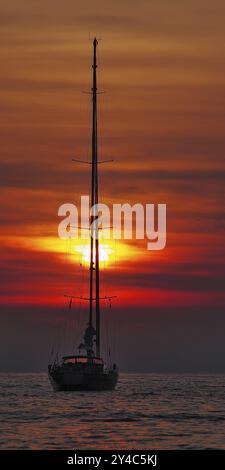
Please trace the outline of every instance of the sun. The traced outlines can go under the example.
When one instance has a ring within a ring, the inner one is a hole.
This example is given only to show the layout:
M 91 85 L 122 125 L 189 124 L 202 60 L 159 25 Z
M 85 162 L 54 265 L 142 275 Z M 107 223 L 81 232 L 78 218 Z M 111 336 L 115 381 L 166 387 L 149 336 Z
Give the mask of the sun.
M 105 244 L 101 244 L 99 247 L 99 262 L 101 263 L 105 263 L 109 262 L 110 258 L 111 253 L 112 255 L 113 250 L 109 246 Z M 77 247 L 76 245 L 75 251 L 81 254 L 82 260 L 84 263 L 88 264 L 90 261 L 90 245 L 78 245 Z M 94 260 L 95 258 L 95 245 L 94 247 Z

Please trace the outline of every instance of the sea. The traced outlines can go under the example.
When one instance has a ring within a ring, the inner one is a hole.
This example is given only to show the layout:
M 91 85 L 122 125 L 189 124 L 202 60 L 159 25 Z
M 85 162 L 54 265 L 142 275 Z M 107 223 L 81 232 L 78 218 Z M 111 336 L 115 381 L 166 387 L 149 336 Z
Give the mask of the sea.
M 46 373 L 0 373 L 0 449 L 68 449 L 72 450 L 89 449 L 153 450 L 192 449 L 225 449 L 225 375 L 189 374 L 145 374 L 121 373 L 118 385 L 115 391 L 97 392 L 53 392 Z

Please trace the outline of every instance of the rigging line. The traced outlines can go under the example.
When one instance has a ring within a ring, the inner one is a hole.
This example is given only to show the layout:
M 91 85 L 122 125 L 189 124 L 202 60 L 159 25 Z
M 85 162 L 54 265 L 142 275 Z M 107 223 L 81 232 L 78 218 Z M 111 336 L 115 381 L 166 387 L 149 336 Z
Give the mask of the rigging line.
M 107 262 L 103 261 L 103 270 L 101 270 L 101 289 L 104 293 L 106 297 L 107 292 L 106 279 L 106 263 Z M 99 172 L 99 191 L 100 201 L 102 204 L 103 200 L 103 195 L 101 181 L 101 172 Z M 102 230 L 101 234 L 102 238 L 102 244 L 104 244 L 104 236 L 105 234 L 103 230 Z M 110 226 L 109 229 L 111 228 Z
M 79 334 L 78 325 L 77 327 L 79 320 L 79 308 L 76 308 L 76 311 L 73 320 L 73 329 L 74 333 L 72 339 L 72 350 L 74 354 L 75 352 L 77 343 L 78 343 L 79 338 Z
M 79 317 L 78 326 L 79 342 L 80 344 L 82 337 L 82 332 L 84 328 L 85 320 L 85 308 L 84 310 L 82 302 L 83 301 L 79 300 Z
M 63 350 L 65 350 L 67 342 L 67 338 L 68 322 L 68 313 L 70 300 L 68 298 L 67 303 L 67 304 L 65 312 L 65 320 L 64 327 L 63 338 L 63 342 L 62 347 L 63 345 Z
M 72 305 L 71 299 L 68 299 L 65 310 L 65 321 L 64 325 L 63 344 L 63 349 L 67 348 L 66 347 L 68 332 L 69 328 L 69 324 L 71 321 L 71 317 L 70 313 Z M 70 280 L 71 283 L 73 279 L 73 264 L 70 265 L 69 260 L 70 262 L 70 258 L 72 255 L 72 242 L 70 238 L 68 239 L 67 248 L 67 256 L 68 274 L 67 281 L 68 285 Z M 69 267 L 70 269 L 70 274 L 69 271 Z
M 110 351 L 110 359 L 112 362 L 112 357 L 114 357 L 114 333 L 113 324 L 112 319 L 113 321 L 112 307 L 111 308 L 109 304 L 108 306 L 108 310 L 109 326 L 109 333 Z
M 106 311 L 105 312 L 105 322 L 106 338 L 106 355 L 108 362 L 109 366 L 110 364 L 109 359 L 110 343 L 109 336 L 108 319 L 109 321 Z M 107 310 L 107 308 L 104 309 Z
M 62 322 L 62 327 L 58 330 L 58 334 L 57 343 L 58 341 L 57 353 L 58 353 L 63 350 L 64 339 L 66 324 L 66 317 L 65 312 L 67 309 L 68 301 L 66 301 L 63 306 L 62 309 L 62 315 L 63 313 Z
M 103 261 L 103 268 L 101 272 L 101 276 L 102 284 L 101 282 L 102 287 L 101 289 L 104 294 L 104 296 L 106 296 L 106 292 L 105 277 L 105 261 Z
M 79 329 L 80 311 L 80 306 L 77 307 L 77 302 L 75 305 L 75 314 L 72 315 L 71 328 L 72 333 L 71 342 L 71 350 L 75 352 L 76 345 L 78 342 L 80 333 Z M 78 259 L 79 265 L 78 271 L 79 275 L 79 280 L 81 277 L 81 288 L 83 288 L 82 276 L 83 274 L 82 255 L 80 252 Z M 70 302 L 72 299 L 71 297 Z
M 108 331 L 109 345 L 109 356 L 110 366 L 112 366 L 112 338 L 110 324 L 111 326 L 111 302 L 110 305 L 108 308 L 108 317 L 107 321 L 108 319 L 107 326 Z
M 67 301 L 65 306 L 65 301 L 62 308 L 63 316 L 63 322 L 62 329 L 61 327 L 58 331 L 57 340 L 57 354 L 60 350 L 65 340 L 65 335 L 67 318 L 66 314 L 67 308 L 68 310 L 68 303 Z M 68 257 L 69 249 L 68 245 L 69 241 L 68 239 L 66 242 L 66 249 L 64 255 L 64 267 L 63 271 L 64 283 L 66 286 L 66 281 L 68 270 L 67 272 L 68 267 L 67 263 L 68 261 Z
M 82 308 L 81 301 L 79 301 L 79 310 L 77 326 L 77 331 L 78 341 L 76 346 L 77 348 L 79 343 L 80 344 L 82 336 L 82 330 L 81 332 L 82 328 L 81 329 L 82 321 Z
M 113 330 L 113 341 L 114 353 L 113 353 L 115 357 L 116 361 L 118 359 L 117 356 L 117 317 L 115 313 L 116 312 L 112 312 L 112 316 Z
M 115 314 L 113 315 L 114 323 L 114 336 L 115 352 L 115 359 L 118 360 L 118 318 L 117 314 Z
M 102 305 L 102 314 L 103 312 L 102 318 L 104 315 L 104 323 L 102 325 L 102 330 L 104 333 L 102 336 L 102 343 L 104 355 L 105 358 L 107 358 L 107 344 L 106 329 L 105 312 L 104 305 Z

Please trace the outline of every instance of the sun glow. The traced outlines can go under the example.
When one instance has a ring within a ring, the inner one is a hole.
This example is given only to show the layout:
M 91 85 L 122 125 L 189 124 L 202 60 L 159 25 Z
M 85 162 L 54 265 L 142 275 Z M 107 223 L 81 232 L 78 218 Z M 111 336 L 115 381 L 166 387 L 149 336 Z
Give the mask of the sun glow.
M 105 263 L 109 262 L 110 258 L 110 255 L 112 255 L 113 251 L 109 246 L 105 244 L 101 244 L 99 247 L 99 262 L 101 263 Z M 90 261 L 90 245 L 80 245 L 75 248 L 75 251 L 81 254 L 82 260 L 85 263 L 89 263 Z M 94 248 L 93 259 L 95 259 L 95 245 Z
M 9 236 L 7 242 L 9 247 L 16 247 L 30 251 L 46 252 L 55 254 L 59 256 L 61 260 L 65 260 L 65 255 L 70 263 L 83 263 L 88 265 L 90 261 L 90 240 L 85 241 L 81 239 L 73 240 L 62 240 L 57 237 L 19 237 Z M 114 269 L 117 263 L 132 261 L 142 258 L 143 260 L 146 255 L 146 250 L 133 244 L 129 244 L 119 240 L 100 240 L 99 251 L 100 265 L 107 265 L 109 268 Z M 0 241 L 4 239 L 0 235 Z

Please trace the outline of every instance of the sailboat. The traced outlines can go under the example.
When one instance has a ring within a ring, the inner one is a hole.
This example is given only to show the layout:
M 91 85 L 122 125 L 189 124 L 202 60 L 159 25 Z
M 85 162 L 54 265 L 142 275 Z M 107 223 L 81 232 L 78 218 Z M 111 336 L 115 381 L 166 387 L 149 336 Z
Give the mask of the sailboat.
M 90 276 L 90 285 L 89 290 L 90 294 L 87 299 L 89 303 L 89 314 L 88 323 L 84 332 L 83 340 L 77 349 L 85 352 L 81 355 L 67 355 L 59 359 L 57 355 L 55 360 L 48 367 L 48 375 L 54 391 L 69 391 L 94 390 L 98 391 L 105 390 L 113 390 L 117 384 L 119 372 L 118 367 L 115 363 L 108 365 L 101 356 L 100 306 L 100 302 L 102 298 L 106 299 L 107 297 L 100 297 L 100 280 L 99 243 L 97 217 L 92 215 L 90 218 L 90 226 L 96 228 L 92 229 L 90 239 L 90 264 L 89 268 Z M 98 42 L 96 37 L 93 42 L 92 85 L 91 91 L 92 99 L 92 150 L 91 171 L 91 206 L 98 204 L 98 149 L 97 108 L 97 56 L 96 54 Z M 112 297 L 108 297 L 110 301 Z

